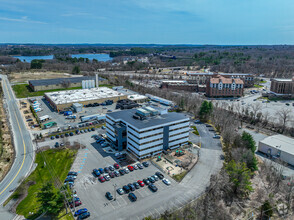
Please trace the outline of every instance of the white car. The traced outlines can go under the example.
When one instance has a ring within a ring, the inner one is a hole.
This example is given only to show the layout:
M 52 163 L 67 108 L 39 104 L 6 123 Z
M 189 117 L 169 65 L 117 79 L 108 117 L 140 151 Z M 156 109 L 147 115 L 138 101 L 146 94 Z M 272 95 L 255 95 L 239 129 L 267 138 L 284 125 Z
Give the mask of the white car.
M 166 185 L 170 185 L 172 183 L 166 178 L 162 179 L 162 180 Z
M 134 163 L 133 167 L 136 171 L 138 168 L 139 167 L 135 164 Z
M 124 168 L 124 171 L 128 174 L 130 171 L 128 168 Z

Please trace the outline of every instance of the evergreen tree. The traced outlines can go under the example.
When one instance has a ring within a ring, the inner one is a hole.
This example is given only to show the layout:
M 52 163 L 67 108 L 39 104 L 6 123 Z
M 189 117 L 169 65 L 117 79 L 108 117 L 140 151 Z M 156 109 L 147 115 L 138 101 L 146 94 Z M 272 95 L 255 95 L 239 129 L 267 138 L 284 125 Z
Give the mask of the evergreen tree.
M 202 102 L 199 113 L 201 119 L 206 121 L 211 114 L 213 110 L 213 105 L 212 103 L 205 100 L 205 101 Z
M 73 70 L 72 71 L 73 74 L 79 74 L 80 72 L 80 67 L 78 66 L 74 66 Z
M 250 149 L 254 154 L 256 150 L 256 144 L 251 134 L 247 133 L 248 132 L 243 132 L 242 135 L 242 139 L 246 147 Z

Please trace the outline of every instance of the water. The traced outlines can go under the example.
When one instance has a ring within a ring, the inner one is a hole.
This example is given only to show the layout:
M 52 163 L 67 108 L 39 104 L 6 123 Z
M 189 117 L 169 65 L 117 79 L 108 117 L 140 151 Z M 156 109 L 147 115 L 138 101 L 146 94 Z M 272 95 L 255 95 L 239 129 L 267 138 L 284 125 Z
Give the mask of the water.
M 74 58 L 80 58 L 80 57 L 84 58 L 88 58 L 90 60 L 97 59 L 99 61 L 108 61 L 113 59 L 108 55 L 110 54 L 72 54 L 71 57 Z M 32 60 L 37 59 L 53 59 L 53 55 L 49 55 L 47 56 L 14 56 L 14 58 L 17 58 L 23 62 L 28 62 L 29 64 Z

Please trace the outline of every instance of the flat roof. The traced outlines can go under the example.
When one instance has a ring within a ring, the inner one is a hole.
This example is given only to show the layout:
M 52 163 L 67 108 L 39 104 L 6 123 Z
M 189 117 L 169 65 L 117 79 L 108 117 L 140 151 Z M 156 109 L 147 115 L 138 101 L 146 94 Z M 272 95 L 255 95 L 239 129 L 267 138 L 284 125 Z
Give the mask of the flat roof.
M 96 80 L 96 77 L 94 76 L 85 76 L 83 77 L 76 77 L 62 78 L 46 79 L 34 80 L 30 80 L 29 83 L 30 84 L 34 86 L 40 86 L 53 85 L 61 83 L 65 81 L 67 82 L 74 83 L 78 83 L 83 81 L 84 80 Z M 99 81 L 103 81 L 106 79 L 99 77 Z
M 85 89 L 73 90 L 68 90 L 53 92 L 45 93 L 46 96 L 51 99 L 54 103 L 58 105 L 58 104 L 77 103 L 82 101 L 86 101 L 102 99 L 114 97 L 125 96 L 124 94 L 106 87 L 100 87 L 98 88 Z
M 149 128 L 150 127 L 158 126 L 164 124 L 186 119 L 190 119 L 187 116 L 181 113 L 172 112 L 164 114 L 151 117 L 146 117 L 148 118 L 144 120 L 134 119 L 133 116 L 136 113 L 137 109 L 127 109 L 129 110 L 125 110 L 109 113 L 106 114 L 115 120 L 122 120 L 134 127 L 140 130 Z
M 292 79 L 281 79 L 277 78 L 279 79 L 274 79 L 272 80 L 283 82 L 292 82 Z
M 135 94 L 131 95 L 128 95 L 128 99 L 133 101 L 137 100 L 148 99 L 148 97 L 143 95 Z
M 284 152 L 290 153 L 290 154 L 294 155 L 294 139 L 283 135 L 275 135 L 267 137 L 261 141 L 260 142 L 267 145 L 280 150 Z

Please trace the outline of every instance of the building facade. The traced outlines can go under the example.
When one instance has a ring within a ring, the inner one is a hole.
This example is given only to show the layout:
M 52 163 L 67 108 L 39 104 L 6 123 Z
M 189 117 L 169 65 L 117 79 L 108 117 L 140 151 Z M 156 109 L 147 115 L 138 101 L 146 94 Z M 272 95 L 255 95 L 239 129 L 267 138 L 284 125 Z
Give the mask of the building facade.
M 110 113 L 106 115 L 106 128 L 108 139 L 116 146 L 117 150 L 121 151 L 125 149 L 138 159 L 140 159 L 158 154 L 165 150 L 177 148 L 188 142 L 189 138 L 189 118 L 183 114 L 172 112 L 173 113 L 162 112 L 150 107 L 145 107 L 138 109 L 132 109 L 115 112 Z
M 211 77 L 210 79 L 207 83 L 206 88 L 206 96 L 211 97 L 238 97 L 243 96 L 244 86 L 243 80 L 242 80 L 238 78 L 235 79 L 231 78 L 226 78 L 222 76 Z
M 34 80 L 30 80 L 29 83 L 30 88 L 34 91 L 42 91 L 47 90 L 62 89 L 78 87 L 82 87 L 82 81 L 85 80 L 96 80 L 96 77 L 92 76 L 88 77 L 80 77 L 62 78 L 48 79 Z M 99 77 L 99 82 L 101 82 L 103 84 L 107 84 L 108 82 L 106 79 Z
M 270 91 L 276 94 L 288 95 L 293 97 L 294 95 L 294 77 L 291 79 L 273 79 L 271 80 L 271 84 Z

